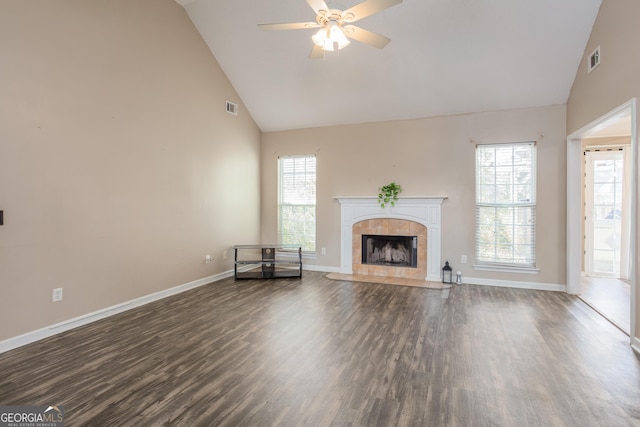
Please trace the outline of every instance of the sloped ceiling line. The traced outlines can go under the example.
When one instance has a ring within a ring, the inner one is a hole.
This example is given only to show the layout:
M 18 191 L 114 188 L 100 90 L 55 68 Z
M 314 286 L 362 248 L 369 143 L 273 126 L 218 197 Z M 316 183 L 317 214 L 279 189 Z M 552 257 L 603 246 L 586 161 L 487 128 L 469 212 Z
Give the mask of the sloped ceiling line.
M 401 4 L 360 21 L 367 29 L 388 36 L 392 42 L 380 51 L 355 41 L 337 53 L 328 53 L 323 60 L 308 60 L 313 30 L 298 30 L 263 32 L 258 29 L 258 23 L 312 21 L 316 16 L 305 0 L 291 0 L 272 2 L 249 0 L 176 0 L 186 11 L 262 131 L 269 131 L 390 120 L 551 105 L 566 103 L 576 72 L 582 69 L 581 59 L 602 0 L 542 0 L 530 1 L 496 0 L 479 2 L 470 0 L 404 0 Z M 359 0 L 340 0 L 345 9 L 358 4 Z

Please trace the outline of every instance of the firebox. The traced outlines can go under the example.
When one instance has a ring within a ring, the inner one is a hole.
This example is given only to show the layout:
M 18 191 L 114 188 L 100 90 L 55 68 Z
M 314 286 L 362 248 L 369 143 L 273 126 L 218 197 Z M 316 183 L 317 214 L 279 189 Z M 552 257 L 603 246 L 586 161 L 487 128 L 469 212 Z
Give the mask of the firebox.
M 417 249 L 418 247 L 417 236 L 368 235 L 362 234 L 362 264 L 381 265 L 400 267 L 408 267 L 417 268 Z

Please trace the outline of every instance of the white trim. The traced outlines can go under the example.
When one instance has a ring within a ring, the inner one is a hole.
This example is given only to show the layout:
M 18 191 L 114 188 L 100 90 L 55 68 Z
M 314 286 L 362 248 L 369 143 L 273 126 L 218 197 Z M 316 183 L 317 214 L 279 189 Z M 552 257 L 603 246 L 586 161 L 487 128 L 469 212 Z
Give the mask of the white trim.
M 310 271 L 322 272 L 333 273 L 339 273 L 340 269 L 337 267 L 324 266 L 316 265 L 304 264 L 303 262 L 303 270 Z
M 359 197 L 335 197 L 341 205 L 341 260 L 340 273 L 353 275 L 352 262 L 353 245 L 352 232 L 353 225 L 358 222 L 369 219 L 383 219 L 388 218 L 410 220 L 424 225 L 428 229 L 427 248 L 427 275 L 425 280 L 434 281 L 441 281 L 441 206 L 446 197 L 402 197 L 397 200 L 395 206 L 387 206 L 383 208 L 379 205 L 378 198 L 369 196 Z
M 222 273 L 210 276 L 144 296 L 89 313 L 70 319 L 33 331 L 1 341 L 0 342 L 0 353 L 2 353 L 52 336 L 123 312 L 167 297 L 171 296 L 233 276 L 233 269 Z
M 582 245 L 583 236 L 582 229 L 582 201 L 583 197 L 582 184 L 582 152 L 581 139 L 580 135 L 572 134 L 567 139 L 567 208 L 566 231 L 567 247 L 566 256 L 567 268 L 566 273 L 567 293 L 576 295 L 580 293 L 580 284 L 582 269 L 583 250 Z
M 564 292 L 566 289 L 566 285 L 531 282 L 502 280 L 480 278 L 464 277 L 462 283 L 467 284 L 489 286 L 505 287 L 535 290 L 552 291 L 560 291 Z
M 640 338 L 636 337 L 632 337 L 631 340 L 631 346 L 634 351 L 640 355 Z
M 636 304 L 638 296 L 638 283 L 636 280 L 636 259 L 637 249 L 636 245 L 638 229 L 636 221 L 638 205 L 638 200 L 637 198 L 639 174 L 638 155 L 638 145 L 637 110 L 636 97 L 629 101 L 631 110 L 631 159 L 632 167 L 631 180 L 632 184 L 631 191 L 630 233 L 631 237 L 630 242 L 630 251 L 629 255 L 630 263 L 630 296 L 631 300 L 630 315 L 630 336 L 633 337 L 632 344 L 636 343 L 636 349 L 640 349 L 640 345 L 638 345 L 638 339 L 636 327 L 636 323 L 638 319 L 638 315 L 637 311 L 639 308 Z
M 529 267 L 502 266 L 498 265 L 478 265 L 473 265 L 474 270 L 484 271 L 503 272 L 514 273 L 529 274 L 538 275 L 540 270 L 535 268 Z

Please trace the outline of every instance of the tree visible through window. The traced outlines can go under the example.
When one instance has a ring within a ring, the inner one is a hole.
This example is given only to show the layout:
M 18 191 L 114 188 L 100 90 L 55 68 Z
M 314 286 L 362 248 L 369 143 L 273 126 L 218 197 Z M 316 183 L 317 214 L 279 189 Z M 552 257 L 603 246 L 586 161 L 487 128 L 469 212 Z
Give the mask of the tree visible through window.
M 290 244 L 301 245 L 304 252 L 315 252 L 316 248 L 316 156 L 292 156 L 290 157 L 279 157 L 278 162 L 278 239 L 280 244 Z
M 476 263 L 520 267 L 535 267 L 535 219 L 536 197 L 536 158 L 535 143 L 525 143 L 478 145 L 476 149 Z

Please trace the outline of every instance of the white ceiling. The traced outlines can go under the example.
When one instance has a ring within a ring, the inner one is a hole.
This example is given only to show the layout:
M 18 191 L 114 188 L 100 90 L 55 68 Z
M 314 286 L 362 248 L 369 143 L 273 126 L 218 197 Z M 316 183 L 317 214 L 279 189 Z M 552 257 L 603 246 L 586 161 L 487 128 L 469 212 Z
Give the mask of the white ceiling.
M 313 44 L 311 40 L 314 30 L 260 31 L 256 24 L 315 21 L 315 13 L 305 0 L 175 0 L 184 7 L 261 130 L 267 131 L 412 118 L 558 104 L 566 103 L 577 69 L 584 70 L 581 58 L 602 0 L 408 0 L 358 22 L 358 26 L 391 38 L 391 43 L 381 50 L 354 41 L 338 53 L 329 52 L 323 60 L 308 60 Z M 342 10 L 358 4 L 361 0 L 340 0 L 340 4 L 328 4 Z

